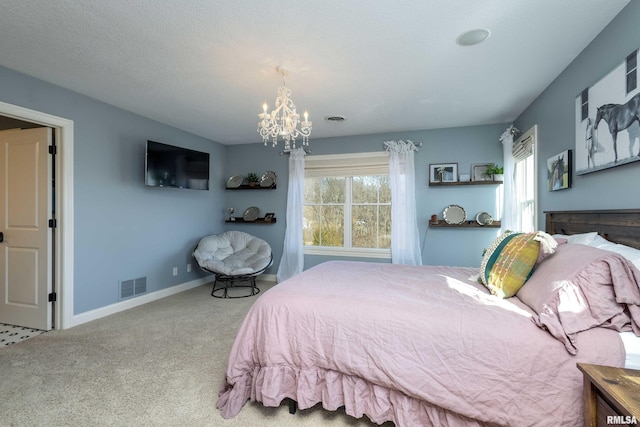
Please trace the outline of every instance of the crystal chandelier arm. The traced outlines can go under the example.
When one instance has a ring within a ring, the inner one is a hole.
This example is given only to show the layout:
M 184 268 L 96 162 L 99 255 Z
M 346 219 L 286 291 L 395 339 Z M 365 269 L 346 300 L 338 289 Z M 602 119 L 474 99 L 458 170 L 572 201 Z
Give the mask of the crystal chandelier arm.
M 263 104 L 263 112 L 259 114 L 258 131 L 266 147 L 268 139 L 271 139 L 273 148 L 277 145 L 277 140 L 279 136 L 284 140 L 285 146 L 285 150 L 295 149 L 296 138 L 302 137 L 302 145 L 308 145 L 308 141 L 312 128 L 312 124 L 308 119 L 308 114 L 305 110 L 304 116 L 304 120 L 301 122 L 294 103 L 290 97 L 291 92 L 285 85 L 283 72 L 283 85 L 278 88 L 274 109 L 269 114 L 267 105 Z M 300 129 L 297 128 L 300 123 Z

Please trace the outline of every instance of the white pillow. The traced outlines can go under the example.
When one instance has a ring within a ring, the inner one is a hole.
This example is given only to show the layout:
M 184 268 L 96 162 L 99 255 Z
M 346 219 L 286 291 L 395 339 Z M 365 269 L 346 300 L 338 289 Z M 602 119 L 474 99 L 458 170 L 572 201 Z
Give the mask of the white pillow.
M 623 256 L 633 263 L 637 269 L 638 268 L 640 271 L 640 250 L 625 245 L 619 244 L 612 244 L 611 242 L 611 246 L 602 247 L 602 249 L 614 252 Z
M 599 234 L 596 232 L 590 232 L 586 233 L 570 235 L 554 234 L 553 237 L 563 238 L 567 239 L 567 243 L 572 244 L 577 244 L 590 245 Z
M 587 245 L 601 249 L 610 251 L 619 254 L 623 256 L 633 263 L 640 270 L 640 250 L 621 244 L 617 244 L 607 240 L 603 237 L 599 235 L 594 236 L 596 237 Z
M 640 250 L 624 245 L 611 242 L 607 240 L 596 232 L 590 232 L 581 234 L 569 235 L 554 234 L 553 237 L 567 239 L 567 243 L 574 244 L 581 244 L 613 252 L 622 255 L 630 261 L 640 270 Z
M 589 246 L 605 249 L 608 247 L 615 245 L 616 244 L 612 242 L 597 234 L 594 238 L 588 245 Z

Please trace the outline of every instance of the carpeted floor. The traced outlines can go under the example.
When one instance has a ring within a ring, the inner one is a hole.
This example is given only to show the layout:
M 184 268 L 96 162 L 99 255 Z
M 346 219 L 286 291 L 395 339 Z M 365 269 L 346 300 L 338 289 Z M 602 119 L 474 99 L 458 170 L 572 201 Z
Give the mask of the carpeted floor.
M 286 403 L 277 408 L 266 408 L 257 403 L 247 403 L 238 416 L 230 420 L 224 420 L 215 406 L 219 389 L 225 375 L 228 355 L 238 328 L 247 311 L 257 297 L 225 300 L 210 297 L 211 287 L 207 285 L 63 331 L 55 330 L 0 349 L 0 426 L 302 426 L 375 426 L 367 418 L 355 419 L 340 411 L 328 412 L 319 406 L 290 415 Z M 261 282 L 259 286 L 263 292 L 274 284 Z

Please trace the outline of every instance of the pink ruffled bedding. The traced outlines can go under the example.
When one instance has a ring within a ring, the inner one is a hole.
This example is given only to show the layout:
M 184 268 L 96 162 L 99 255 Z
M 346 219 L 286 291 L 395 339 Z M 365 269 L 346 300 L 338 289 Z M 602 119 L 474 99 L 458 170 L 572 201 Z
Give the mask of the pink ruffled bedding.
M 296 400 L 301 410 L 320 402 L 328 411 L 344 406 L 347 414 L 358 418 L 366 414 L 373 422 L 393 421 L 397 426 L 548 425 L 582 426 L 582 377 L 576 366 L 577 362 L 623 366 L 625 353 L 617 332 L 598 327 L 574 335 L 579 351 L 576 356 L 569 354 L 562 343 L 532 322 L 533 311 L 516 297 L 503 300 L 493 296 L 480 284 L 468 278 L 478 272 L 475 268 L 410 266 L 369 263 L 331 261 L 312 268 L 276 286 L 263 294 L 248 312 L 231 351 L 226 379 L 218 401 L 223 416 L 228 419 L 236 415 L 249 398 L 268 406 L 279 406 L 284 397 Z
M 540 268 L 536 269 L 530 278 L 516 295 L 537 313 L 532 319 L 536 324 L 545 329 L 564 344 L 568 352 L 575 354 L 580 350 L 574 341 L 576 333 L 596 327 L 602 327 L 619 331 L 634 331 L 635 335 L 640 335 L 640 272 L 630 261 L 619 254 L 580 244 L 560 245 L 554 254 L 546 259 Z

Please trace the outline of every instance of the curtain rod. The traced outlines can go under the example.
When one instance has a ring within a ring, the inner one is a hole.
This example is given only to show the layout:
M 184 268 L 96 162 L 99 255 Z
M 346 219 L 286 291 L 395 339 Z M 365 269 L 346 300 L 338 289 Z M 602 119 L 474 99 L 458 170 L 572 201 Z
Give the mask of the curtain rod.
M 413 144 L 417 147 L 422 147 L 423 145 L 423 143 L 421 142 L 413 142 Z M 383 144 L 384 146 L 384 143 Z
M 418 147 L 422 147 L 423 145 L 423 143 L 421 142 L 416 142 L 410 141 L 412 142 L 414 146 Z M 385 148 L 386 148 L 385 142 L 382 143 L 384 149 Z
M 305 148 L 303 147 L 304 152 L 307 154 L 311 154 L 312 152 L 313 151 L 309 148 Z M 291 150 L 287 151 L 284 150 L 279 153 L 281 156 L 286 154 L 290 154 Z
M 424 143 L 420 142 L 413 142 L 414 146 L 418 147 L 422 147 Z M 303 148 L 306 154 L 311 154 L 312 152 L 312 150 L 308 148 Z M 284 150 L 280 152 L 280 155 L 289 154 L 290 154 L 290 151 L 284 151 Z M 383 148 L 387 148 L 386 147 L 383 141 Z

